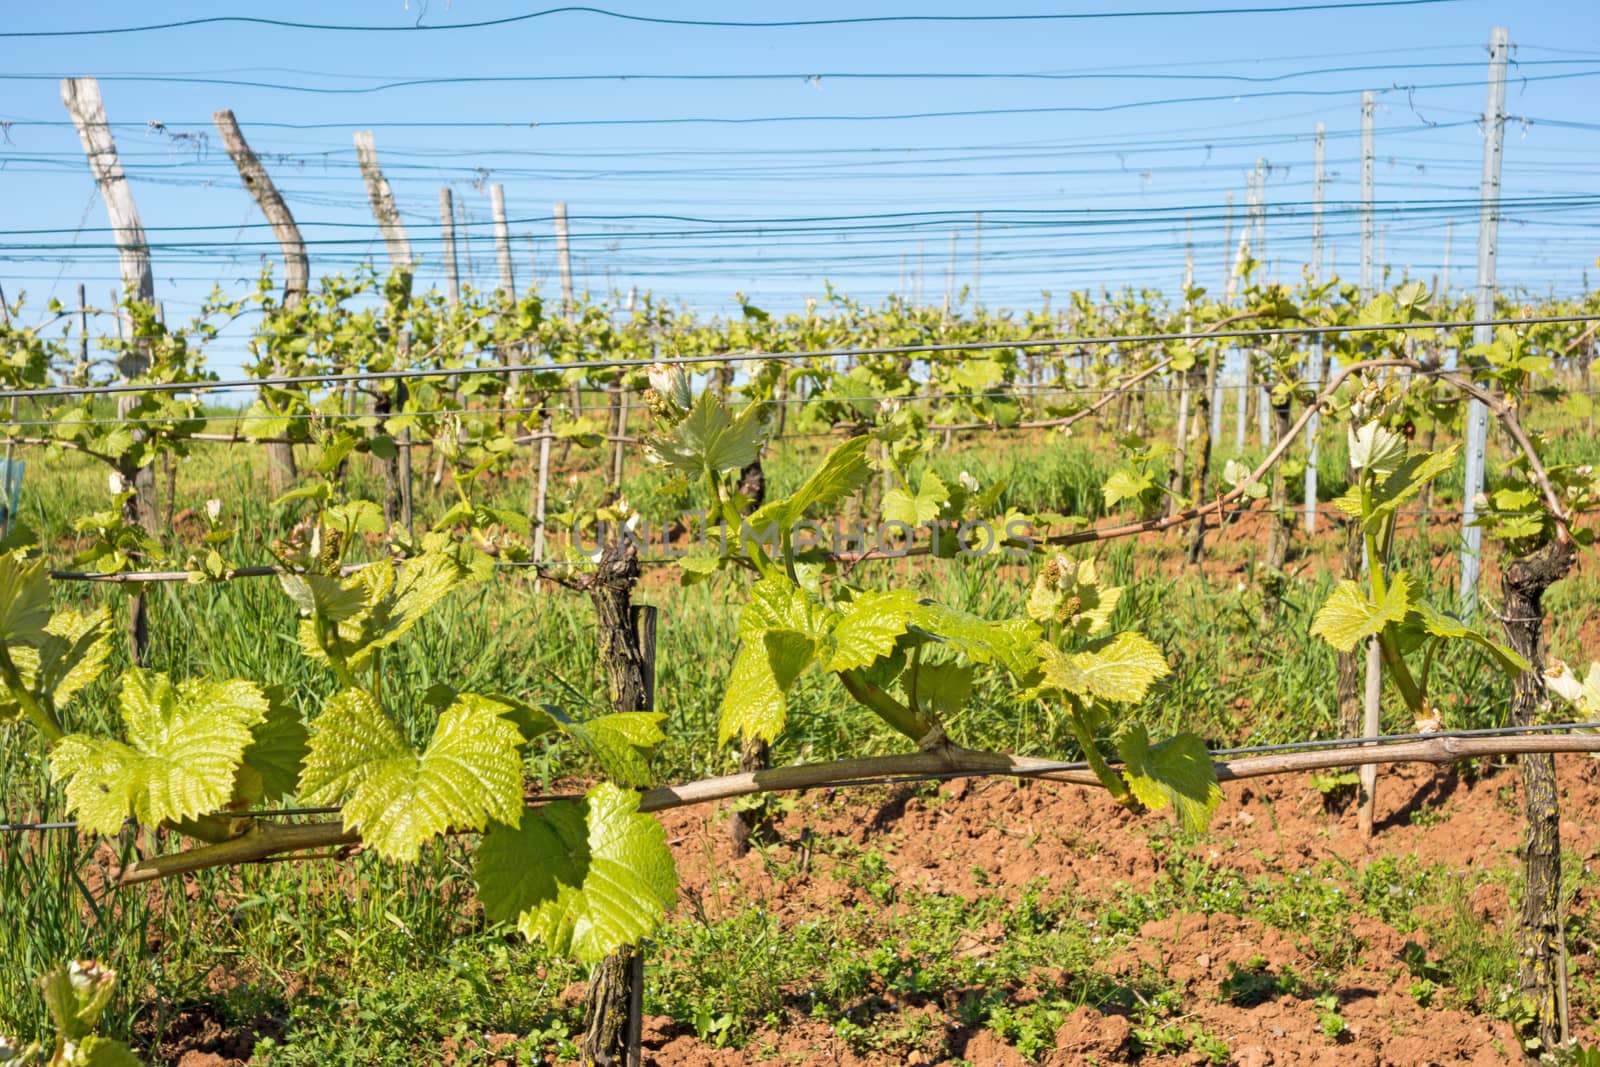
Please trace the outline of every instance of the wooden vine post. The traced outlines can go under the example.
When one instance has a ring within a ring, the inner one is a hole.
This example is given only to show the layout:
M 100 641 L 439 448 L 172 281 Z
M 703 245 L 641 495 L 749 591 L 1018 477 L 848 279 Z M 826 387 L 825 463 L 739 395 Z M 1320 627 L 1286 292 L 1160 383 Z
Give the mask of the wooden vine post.
M 621 535 L 604 547 L 597 568 L 586 583 L 596 616 L 599 658 L 607 677 L 609 699 L 614 712 L 654 711 L 655 659 L 657 608 L 632 604 L 632 594 L 641 572 L 635 541 Z M 643 958 L 640 946 L 630 945 L 604 958 L 594 969 L 585 1005 L 584 1030 L 580 1050 L 585 1067 L 638 1067 L 640 1060 L 640 1031 L 642 1023 Z
M 440 205 L 441 247 L 447 287 L 446 294 L 449 305 L 454 308 L 460 304 L 460 276 L 456 242 L 456 228 L 453 193 L 448 184 L 440 187 Z
M 111 133 L 96 78 L 68 78 L 61 81 L 61 96 L 76 128 L 106 209 L 118 249 L 123 286 L 131 298 L 142 303 L 154 303 L 153 275 L 145 233 Z M 134 490 L 124 506 L 124 520 L 137 525 L 153 538 L 160 536 L 155 471 L 149 464 L 136 468 L 126 452 L 117 459 L 117 470 L 124 485 Z M 149 662 L 148 604 L 143 593 L 129 597 L 128 629 L 130 656 L 142 666 Z M 135 338 L 129 329 L 130 342 L 119 360 L 118 373 L 127 382 L 149 371 L 152 353 L 148 341 Z M 138 400 L 136 394 L 123 394 L 118 403 L 118 417 L 125 417 Z M 137 428 L 131 430 L 135 443 L 144 440 L 144 431 Z
M 498 265 L 499 287 L 504 297 L 502 307 L 509 308 L 515 305 L 517 294 L 513 259 L 503 184 L 495 183 L 490 188 L 492 226 Z M 502 366 L 509 366 L 513 360 L 511 347 L 500 347 L 497 355 Z M 516 393 L 520 376 L 513 372 L 506 383 L 512 393 Z
M 403 275 L 407 298 L 412 284 L 415 261 L 392 191 L 379 166 L 372 132 L 363 130 L 353 134 L 359 166 L 374 214 L 383 236 L 393 270 Z M 380 460 L 380 468 L 386 483 L 384 511 L 387 524 L 400 522 L 410 529 L 413 524 L 410 431 L 407 427 L 400 432 L 394 458 Z M 379 390 L 376 415 L 383 416 L 403 407 L 406 397 L 404 379 L 396 381 L 393 395 Z M 403 361 L 409 352 L 403 321 L 394 325 L 398 351 Z
M 309 286 L 309 262 L 303 237 L 291 212 L 266 170 L 245 139 L 231 109 L 224 108 L 213 113 L 213 121 L 228 153 L 240 174 L 241 181 L 271 226 L 284 258 L 282 308 L 291 312 L 304 298 Z M 268 462 L 269 486 L 275 497 L 290 489 L 295 480 L 296 474 L 293 446 L 287 442 L 273 441 L 265 445 Z M 287 373 L 286 368 L 274 359 L 272 372 L 278 376 Z
M 1531 753 L 1520 756 L 1519 763 L 1527 827 L 1523 855 L 1524 892 L 1519 920 L 1519 979 L 1522 992 L 1534 1006 L 1540 1051 L 1551 1051 L 1567 1038 L 1566 961 L 1562 899 L 1558 792 L 1553 754 Z M 1542 597 L 1549 587 L 1566 576 L 1576 564 L 1576 549 L 1569 539 L 1560 535 L 1535 551 L 1509 561 L 1502 578 L 1503 603 L 1502 623 L 1510 646 L 1532 665 L 1513 683 L 1512 722 L 1519 726 L 1535 725 L 1550 702 L 1542 674 L 1547 654 Z

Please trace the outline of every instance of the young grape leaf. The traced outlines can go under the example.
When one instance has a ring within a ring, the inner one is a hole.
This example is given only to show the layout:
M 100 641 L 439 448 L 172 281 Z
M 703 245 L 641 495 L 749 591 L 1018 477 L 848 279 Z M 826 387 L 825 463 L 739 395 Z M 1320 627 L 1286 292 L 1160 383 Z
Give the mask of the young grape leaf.
M 115 834 L 129 815 L 145 826 L 194 818 L 224 806 L 232 797 L 234 778 L 254 728 L 264 720 L 270 707 L 264 694 L 253 683 L 237 680 L 216 682 L 188 678 L 174 686 L 165 674 L 132 667 L 124 676 L 118 704 L 127 735 L 127 742 L 76 733 L 60 740 L 50 754 L 51 779 L 65 783 L 68 805 L 87 832 Z
M 922 525 L 938 517 L 942 506 L 949 498 L 949 490 L 932 470 L 925 470 L 915 495 L 902 488 L 894 488 L 884 495 L 882 509 L 883 517 L 886 522 L 897 522 L 914 528 Z
M 589 791 L 584 801 L 559 801 L 523 812 L 520 827 L 494 826 L 478 846 L 474 875 L 486 915 L 492 920 L 515 921 L 526 938 L 542 942 L 551 954 L 572 955 L 591 965 L 626 944 L 635 943 L 655 930 L 676 899 L 677 875 L 664 830 L 653 817 L 638 813 L 638 794 L 604 782 Z
M 802 519 L 810 508 L 827 509 L 846 499 L 871 477 L 871 469 L 865 456 L 871 438 L 863 436 L 850 439 L 833 450 L 793 495 L 767 503 L 750 515 L 749 522 L 754 529 L 761 530 L 773 524 L 787 528 Z
M 917 668 L 916 681 L 917 702 L 921 709 L 931 712 L 936 719 L 945 720 L 959 712 L 971 697 L 974 672 L 973 665 L 948 663 L 941 664 L 923 663 Z
M 116 972 L 93 961 L 72 961 L 54 967 L 41 976 L 38 982 L 46 1009 L 61 1038 L 68 1042 L 76 1042 L 83 1039 L 97 1027 L 115 992 Z
M 127 1045 L 120 1041 L 99 1035 L 89 1035 L 76 1045 L 76 1059 L 70 1061 L 77 1067 L 143 1067 L 143 1063 Z
M 1541 675 L 1550 693 L 1575 706 L 1580 713 L 1592 719 L 1600 715 L 1600 663 L 1591 662 L 1586 676 L 1580 679 L 1573 668 L 1558 658 L 1553 657 Z
M 264 691 L 269 706 L 264 719 L 253 728 L 251 742 L 244 751 L 235 786 L 235 797 L 254 804 L 275 801 L 294 792 L 308 749 L 308 730 L 283 686 L 268 686 Z
M 1117 586 L 1101 587 L 1094 561 L 1086 559 L 1076 563 L 1058 554 L 1042 567 L 1034 582 L 1026 607 L 1029 616 L 1040 623 L 1052 621 L 1066 625 L 1067 629 L 1082 636 L 1092 636 L 1106 628 L 1124 589 Z
M 918 596 L 910 589 L 859 593 L 840 612 L 840 617 L 832 632 L 834 650 L 824 665 L 828 671 L 841 671 L 866 666 L 892 653 L 899 637 L 906 632 L 910 615 L 920 602 Z
M 1204 831 L 1222 795 L 1209 754 L 1202 739 L 1191 733 L 1181 734 L 1151 746 L 1144 725 L 1133 724 L 1117 738 L 1117 749 L 1124 762 L 1123 776 L 1134 796 L 1148 809 L 1155 811 L 1175 806 L 1181 826 L 1189 832 Z
M 924 634 L 962 653 L 967 659 L 980 664 L 999 663 L 1025 684 L 1037 674 L 1038 662 L 1033 650 L 1041 632 L 1037 624 L 1027 619 L 1011 619 L 995 622 L 955 609 L 932 603 L 920 603 L 911 611 L 909 622 Z
M 1081 651 L 1063 652 L 1047 642 L 1038 642 L 1037 652 L 1045 686 L 1083 697 L 1091 697 L 1110 702 L 1136 703 L 1144 699 L 1151 685 L 1158 679 L 1170 674 L 1170 666 L 1160 650 L 1143 635 L 1134 631 L 1126 631 L 1094 642 Z
M 820 639 L 826 636 L 836 622 L 834 613 L 804 589 L 782 576 L 774 575 L 763 578 L 752 587 L 749 600 L 742 611 L 739 626 L 740 637 L 748 640 L 772 629 L 788 629 Z
M 1408 445 L 1404 437 L 1386 428 L 1375 420 L 1349 430 L 1348 438 L 1349 463 L 1354 469 L 1383 476 L 1389 475 L 1398 469 L 1406 457 Z
M 767 430 L 767 422 L 764 404 L 749 404 L 737 416 L 733 415 L 708 391 L 702 393 L 684 418 L 664 432 L 651 437 L 646 444 L 646 454 L 651 461 L 696 477 L 742 469 L 756 459 Z
M 16 645 L 8 649 L 27 692 L 59 711 L 100 675 L 111 652 L 109 633 L 111 621 L 109 608 L 102 607 L 92 612 L 58 611 L 51 617 L 35 647 Z M 22 708 L 6 691 L 0 691 L 0 723 L 14 721 L 22 715 Z
M 522 810 L 521 733 L 503 714 L 509 710 L 503 702 L 463 692 L 441 714 L 428 746 L 420 753 L 413 749 L 398 725 L 366 690 L 349 689 L 335 695 L 312 723 L 309 752 L 300 779 L 300 797 L 310 804 L 342 804 L 344 823 L 380 855 L 400 861 L 415 861 L 423 843 L 451 829 L 482 829 L 491 818 L 514 826 Z
M 1342 580 L 1314 618 L 1310 631 L 1313 636 L 1320 636 L 1338 651 L 1351 652 L 1362 639 L 1376 635 L 1389 625 L 1403 623 L 1411 608 L 1408 582 L 1404 574 L 1393 575 L 1382 604 L 1372 602 L 1358 584 L 1350 579 Z
M 385 559 L 364 568 L 343 583 L 344 593 L 336 597 L 324 587 L 308 584 L 319 613 L 323 602 L 335 613 L 324 618 L 337 623 L 325 637 L 320 636 L 315 618 L 301 619 L 300 644 L 317 662 L 339 661 L 351 672 L 367 669 L 374 653 L 395 643 L 415 625 L 427 611 L 469 578 L 469 571 L 455 559 L 442 552 L 428 552 L 407 561 L 397 576 L 394 565 Z M 349 594 L 359 594 L 361 608 L 346 614 L 350 604 Z
M 719 724 L 719 747 L 725 745 L 741 732 L 747 737 L 760 737 L 771 742 L 781 733 L 786 722 L 788 693 L 798 676 L 816 657 L 817 641 L 809 635 L 788 629 L 774 629 L 744 638 L 735 660 L 733 670 L 722 703 Z
M 1130 500 L 1137 501 L 1147 492 L 1154 488 L 1155 484 L 1149 473 L 1122 468 L 1115 471 L 1109 476 L 1101 488 L 1106 508 L 1113 508 L 1122 501 Z
M 1413 615 L 1427 634 L 1449 640 L 1465 640 L 1477 644 L 1486 651 L 1502 673 L 1513 679 L 1521 673 L 1532 669 L 1527 660 L 1511 648 L 1492 639 L 1486 635 L 1424 604 L 1417 604 L 1413 609 Z
M 1367 495 L 1367 507 L 1364 523 L 1370 530 L 1403 503 L 1416 495 L 1430 481 L 1453 467 L 1459 448 L 1453 445 L 1443 451 L 1432 453 L 1418 453 L 1410 456 L 1396 466 L 1393 472 L 1372 486 Z
M 27 564 L 10 553 L 0 554 L 0 642 L 10 645 L 21 643 L 32 644 L 42 637 L 50 617 L 50 592 L 46 560 L 42 558 Z
M 304 574 L 285 573 L 279 575 L 280 584 L 303 614 L 310 615 L 314 613 L 329 621 L 338 622 L 348 619 L 361 612 L 366 605 L 366 587 L 355 577 L 344 581 L 332 576 L 312 573 Z
M 649 762 L 655 749 L 666 738 L 659 725 L 667 718 L 664 714 L 645 712 L 610 713 L 586 720 L 575 720 L 557 716 L 559 727 L 591 757 L 607 777 L 624 785 L 636 787 L 648 786 L 654 781 Z

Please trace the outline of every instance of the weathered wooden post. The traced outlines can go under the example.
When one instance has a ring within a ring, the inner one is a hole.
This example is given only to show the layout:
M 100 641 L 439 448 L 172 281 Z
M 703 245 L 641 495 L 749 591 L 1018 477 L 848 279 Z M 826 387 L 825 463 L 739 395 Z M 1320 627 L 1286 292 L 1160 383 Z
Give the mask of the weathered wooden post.
M 123 285 L 132 299 L 145 303 L 154 303 L 153 276 L 147 242 L 129 185 L 119 159 L 96 78 L 68 78 L 61 81 L 61 95 L 76 129 L 106 208 L 118 249 Z M 124 484 L 134 492 L 124 506 L 125 519 L 140 526 L 151 537 L 160 536 L 154 468 L 149 464 L 135 467 L 130 459 L 118 458 L 117 470 Z M 149 663 L 148 604 L 143 593 L 129 597 L 128 631 L 131 656 L 138 664 Z M 134 338 L 130 323 L 129 338 L 133 343 L 125 347 L 117 369 L 124 380 L 131 381 L 149 370 L 151 359 L 149 343 Z M 125 416 L 138 401 L 135 394 L 123 394 L 118 403 L 119 416 Z M 143 440 L 146 432 L 135 426 L 131 431 L 135 443 Z
M 226 108 L 213 112 L 213 121 L 244 185 L 270 224 L 284 257 L 282 305 L 285 311 L 291 311 L 303 300 L 309 286 L 309 264 L 304 240 L 292 214 L 264 167 L 243 136 L 233 112 Z M 290 487 L 296 476 L 293 446 L 286 442 L 274 441 L 266 444 L 270 488 L 274 495 L 280 495 Z M 274 360 L 273 373 L 283 374 L 285 369 Z
M 380 168 L 371 131 L 357 131 L 354 136 L 359 166 L 374 214 L 385 242 L 393 270 L 403 275 L 407 302 L 412 284 L 415 261 L 392 191 Z M 399 521 L 409 529 L 413 526 L 411 434 L 408 428 L 400 431 L 395 458 L 380 461 L 380 468 L 386 481 L 385 516 L 387 523 Z M 380 389 L 377 415 L 386 415 L 405 405 L 406 391 L 403 380 L 398 380 L 392 395 Z M 403 361 L 410 353 L 403 320 L 394 326 L 397 344 Z

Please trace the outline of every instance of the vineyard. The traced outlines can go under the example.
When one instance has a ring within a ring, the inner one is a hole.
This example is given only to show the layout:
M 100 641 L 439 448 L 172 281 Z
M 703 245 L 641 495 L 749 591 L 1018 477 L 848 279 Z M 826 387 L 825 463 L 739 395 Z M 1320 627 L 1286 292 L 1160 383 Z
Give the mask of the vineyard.
M 714 311 L 636 285 L 586 293 L 573 284 L 566 205 L 557 205 L 560 286 L 516 285 L 501 186 L 490 242 L 501 285 L 475 285 L 447 185 L 436 238 L 400 207 L 370 130 L 354 134 L 360 186 L 385 254 L 321 273 L 286 197 L 230 110 L 214 113 L 214 132 L 273 245 L 253 284 L 216 284 L 188 317 L 169 312 L 96 79 L 64 78 L 60 94 L 108 218 L 121 282 L 108 301 L 0 295 L 0 531 L 0 1064 L 446 1063 L 971 1065 L 1600 1062 L 1600 772 L 1600 581 L 1586 565 L 1600 498 L 1595 406 L 1600 290 L 1541 294 L 1495 277 L 1505 114 L 1508 37 L 1496 29 L 1490 52 L 1476 287 L 1378 270 L 1373 246 L 1371 92 L 1364 95 L 1362 256 L 1355 282 L 1323 266 L 1324 130 L 1316 129 L 1310 257 L 1290 274 L 1265 260 L 1265 170 L 1258 165 L 1236 235 L 1230 194 L 1219 287 L 1203 285 L 1186 232 L 1181 285 L 1080 288 L 1005 309 L 954 283 L 928 301 L 919 281 L 856 297 L 825 281 L 793 308 L 744 294 Z

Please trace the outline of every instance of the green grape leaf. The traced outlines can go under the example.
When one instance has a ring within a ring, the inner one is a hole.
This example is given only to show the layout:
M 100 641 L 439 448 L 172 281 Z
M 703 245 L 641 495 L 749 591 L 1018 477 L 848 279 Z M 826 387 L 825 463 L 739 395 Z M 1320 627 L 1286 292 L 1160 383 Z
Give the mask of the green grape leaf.
M 114 835 L 129 815 L 145 826 L 190 819 L 225 806 L 231 800 L 235 774 L 255 727 L 263 721 L 269 710 L 266 697 L 253 683 L 237 680 L 218 682 L 187 678 L 174 686 L 165 674 L 132 667 L 124 676 L 118 704 L 128 740 L 124 742 L 72 733 L 56 744 L 49 757 L 52 780 L 65 783 L 68 805 L 85 831 Z
M 11 553 L 0 554 L 0 642 L 10 645 L 19 643 L 32 644 L 43 637 L 50 615 L 50 591 L 46 560 L 42 558 L 27 564 Z
M 77 694 L 99 677 L 111 652 L 110 631 L 111 619 L 109 608 L 102 607 L 86 614 L 65 609 L 52 615 L 35 647 L 16 645 L 8 649 L 25 688 L 37 698 L 46 698 L 56 710 L 64 708 Z M 22 707 L 5 691 L 0 691 L 0 723 L 15 721 L 22 715 Z
M 702 393 L 684 418 L 665 431 L 650 437 L 645 446 L 648 460 L 696 477 L 743 469 L 757 458 L 767 427 L 765 405 L 751 404 L 734 416 L 708 391 Z
M 1411 609 L 1408 581 L 1403 573 L 1393 575 L 1382 604 L 1372 602 L 1358 584 L 1351 580 L 1342 580 L 1314 618 L 1310 631 L 1313 636 L 1320 636 L 1331 646 L 1340 652 L 1351 652 L 1362 639 L 1376 635 L 1389 625 L 1402 624 Z
M 399 861 L 415 861 L 423 843 L 451 829 L 483 829 L 490 819 L 514 825 L 522 810 L 521 733 L 503 714 L 509 710 L 501 701 L 465 692 L 441 713 L 432 737 L 421 754 L 412 748 L 400 728 L 368 692 L 351 688 L 333 696 L 311 725 L 310 747 L 300 779 L 300 797 L 310 804 L 341 804 L 345 828 L 358 832 L 379 855 Z
M 364 568 L 343 582 L 344 592 L 336 597 L 325 588 L 310 584 L 314 604 L 329 603 L 336 611 L 329 619 L 337 622 L 325 639 L 320 637 L 312 619 L 302 620 L 300 644 L 312 658 L 322 663 L 337 659 L 353 672 L 369 668 L 374 653 L 397 642 L 438 602 L 469 579 L 471 573 L 451 556 L 443 552 L 428 552 L 407 561 L 397 574 L 393 563 L 385 559 Z M 361 607 L 346 615 L 352 593 L 359 594 Z
M 931 603 L 920 603 L 911 611 L 910 623 L 924 634 L 959 652 L 972 662 L 983 664 L 996 663 L 1006 667 L 1020 682 L 1028 683 L 1037 675 L 1038 661 L 1033 649 L 1040 636 L 1040 627 L 1029 619 L 1011 619 L 995 622 L 953 608 Z
M 1387 476 L 1395 472 L 1406 458 L 1408 446 L 1403 436 L 1382 426 L 1379 422 L 1374 421 L 1350 429 L 1348 436 L 1349 463 L 1354 469 L 1383 476 Z
M 290 700 L 284 686 L 270 686 L 263 691 L 268 701 L 268 715 L 252 729 L 252 740 L 243 754 L 236 787 L 236 796 L 251 803 L 272 802 L 294 793 L 308 749 L 308 731 L 298 710 Z
M 914 528 L 922 525 L 938 517 L 942 506 L 950 497 L 949 490 L 932 470 L 925 470 L 915 496 L 899 486 L 887 492 L 883 497 L 882 513 L 885 521 L 898 522 Z
M 639 795 L 604 782 L 590 790 L 584 801 L 560 801 L 524 811 L 519 828 L 495 825 L 480 843 L 474 865 L 480 899 L 490 920 L 513 921 L 527 938 L 543 943 L 548 951 L 593 964 L 625 945 L 635 943 L 655 930 L 677 898 L 677 874 L 664 829 L 653 817 L 638 813 Z
M 846 499 L 871 477 L 871 469 L 865 454 L 872 438 L 862 436 L 848 440 L 831 451 L 820 467 L 811 474 L 796 492 L 787 497 L 769 502 L 752 513 L 748 521 L 754 530 L 763 530 L 774 524 L 784 527 L 790 526 L 802 519 L 810 508 L 829 509 Z
M 713 550 L 702 549 L 697 546 L 674 561 L 680 570 L 680 583 L 686 586 L 698 583 L 714 575 L 723 565 L 723 559 L 720 553 Z
M 1347 491 L 1332 501 L 1335 507 L 1347 515 L 1356 518 L 1360 518 L 1362 514 L 1362 508 L 1360 488 L 1359 484 L 1352 484 Z
M 1156 680 L 1170 674 L 1170 666 L 1161 651 L 1143 635 L 1134 631 L 1125 631 L 1114 636 L 1097 640 L 1078 652 L 1063 652 L 1048 642 L 1038 642 L 1037 653 L 1043 676 L 1043 685 L 1082 697 L 1091 697 L 1110 702 L 1135 703 L 1142 701 Z
M 1111 508 L 1124 501 L 1138 501 L 1147 492 L 1156 486 L 1150 474 L 1122 468 L 1115 471 L 1109 476 L 1101 488 L 1106 507 Z
M 964 707 L 971 695 L 975 668 L 970 664 L 940 663 L 923 663 L 916 670 L 917 703 L 921 709 L 932 712 L 934 718 L 947 721 Z
M 1117 738 L 1117 749 L 1124 762 L 1123 777 L 1135 798 L 1148 809 L 1158 811 L 1173 805 L 1184 830 L 1198 833 L 1205 829 L 1221 799 L 1221 792 L 1209 754 L 1202 739 L 1192 733 L 1184 733 L 1151 746 L 1144 725 L 1133 724 Z
M 116 972 L 93 961 L 74 961 L 56 966 L 40 977 L 39 985 L 46 1009 L 61 1038 L 70 1042 L 81 1041 L 95 1029 L 114 995 Z
M 719 748 L 741 733 L 748 737 L 759 737 L 771 742 L 783 731 L 787 714 L 787 694 L 800 674 L 816 656 L 818 644 L 813 636 L 791 629 L 772 629 L 745 638 L 739 650 L 722 704 L 719 722 Z
M 1123 591 L 1123 587 L 1113 586 L 1101 587 L 1094 561 L 1086 559 L 1076 563 L 1059 554 L 1046 562 L 1035 579 L 1026 607 L 1027 614 L 1039 623 L 1053 621 L 1082 636 L 1092 636 L 1106 629 Z
M 1403 503 L 1415 496 L 1428 482 L 1451 469 L 1454 464 L 1458 450 L 1458 446 L 1453 445 L 1438 453 L 1418 453 L 1408 457 L 1398 464 L 1393 472 L 1372 486 L 1367 495 L 1365 524 L 1370 530 Z
M 834 613 L 804 589 L 782 576 L 774 575 L 763 578 L 752 587 L 749 600 L 741 613 L 739 631 L 742 638 L 749 640 L 770 629 L 788 629 L 819 639 L 827 635 L 836 622 Z
M 330 621 L 339 622 L 350 618 L 362 611 L 366 604 L 365 587 L 355 578 L 345 581 L 328 575 L 283 573 L 279 575 L 280 585 L 304 615 L 316 614 Z
M 593 759 L 607 778 L 626 786 L 643 787 L 653 783 L 650 761 L 656 748 L 666 738 L 659 725 L 667 718 L 664 714 L 645 712 L 610 713 L 585 720 L 573 720 L 558 716 L 557 721 L 561 729 Z
M 1521 673 L 1532 669 L 1531 664 L 1513 649 L 1490 638 L 1481 632 L 1458 621 L 1425 604 L 1416 604 L 1411 612 L 1427 634 L 1449 640 L 1465 640 L 1476 644 L 1487 652 L 1498 668 L 1508 677 L 1513 679 Z
M 894 651 L 898 638 L 906 632 L 910 614 L 919 604 L 918 596 L 909 590 L 858 593 L 849 604 L 841 609 L 840 618 L 832 630 L 833 650 L 824 667 L 830 671 L 842 671 L 866 666 Z

